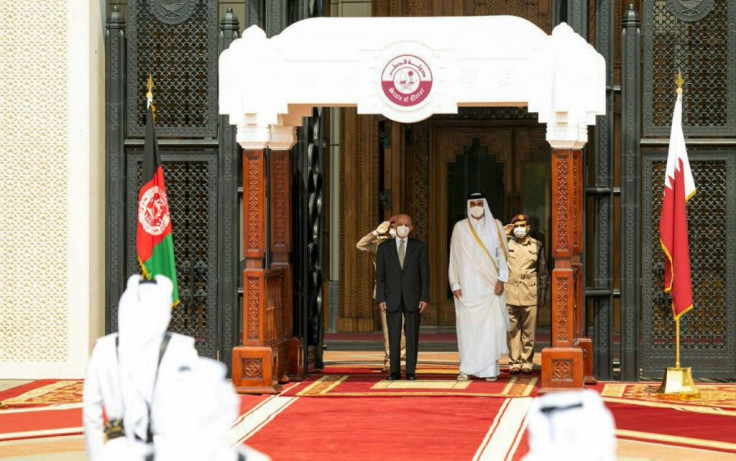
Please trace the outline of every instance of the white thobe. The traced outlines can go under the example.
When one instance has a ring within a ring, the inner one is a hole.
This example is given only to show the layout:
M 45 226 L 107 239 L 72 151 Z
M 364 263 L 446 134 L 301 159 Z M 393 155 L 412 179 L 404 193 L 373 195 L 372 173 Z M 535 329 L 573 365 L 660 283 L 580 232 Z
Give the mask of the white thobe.
M 155 434 L 156 420 L 160 418 L 155 402 L 157 395 L 176 385 L 175 376 L 181 366 L 190 366 L 198 358 L 193 338 L 172 333 L 170 341 L 162 358 L 154 392 L 153 383 L 161 345 L 155 343 L 131 360 L 136 362 L 136 366 L 126 373 L 121 371 L 115 333 L 98 339 L 89 362 L 84 386 L 83 401 L 83 420 L 85 432 L 85 445 L 89 460 L 131 460 L 142 459 L 151 450 L 149 446 L 137 439 L 146 440 L 148 425 L 148 407 L 145 402 L 150 402 L 153 393 L 153 401 L 151 409 L 152 428 Z M 122 418 L 125 430 L 125 436 L 105 442 L 103 419 L 103 408 L 108 421 Z M 141 381 L 147 385 L 141 386 Z
M 117 332 L 98 339 L 92 353 L 87 369 L 83 392 L 83 420 L 85 445 L 88 461 L 109 461 L 143 459 L 140 457 L 136 458 L 129 439 L 124 436 L 105 442 L 103 418 L 103 409 L 108 421 L 123 418 L 124 406 L 121 388 L 120 372 L 116 346 Z
M 222 364 L 208 358 L 199 358 L 192 368 L 179 370 L 176 387 L 168 388 L 158 401 L 158 408 L 163 418 L 157 421 L 158 432 L 154 441 L 156 461 L 176 461 L 187 460 L 210 461 L 239 461 L 239 454 L 248 461 L 267 461 L 271 459 L 257 451 L 244 446 L 231 446 L 241 437 L 231 432 L 233 423 L 239 415 L 240 399 L 234 389 L 230 380 L 226 378 L 227 368 Z
M 270 457 L 259 451 L 243 445 L 232 447 L 225 445 L 217 445 L 217 446 L 180 443 L 179 444 L 161 443 L 156 441 L 155 461 L 177 461 L 186 460 L 209 461 L 238 461 L 241 457 L 248 461 L 271 461 Z
M 460 289 L 463 295 L 459 298 L 455 297 L 456 324 L 461 373 L 481 377 L 496 377 L 499 373 L 499 358 L 508 353 L 506 334 L 508 327 L 508 315 L 505 305 L 505 297 L 495 295 L 495 288 L 497 281 L 507 282 L 508 268 L 501 245 L 487 250 L 495 261 L 498 272 L 486 253 L 474 237 L 468 225 L 468 218 L 457 222 L 452 232 L 448 270 L 449 282 L 453 291 Z M 471 219 L 478 235 L 483 235 L 483 221 Z
M 124 385 L 123 392 L 126 407 L 124 417 L 126 435 L 132 439 L 138 439 L 145 440 L 149 423 L 148 416 L 149 404 L 151 413 L 151 429 L 155 436 L 157 432 L 156 424 L 161 418 L 161 412 L 155 403 L 160 399 L 160 395 L 176 385 L 176 381 L 180 367 L 191 367 L 198 358 L 193 338 L 171 332 L 171 338 L 159 366 L 160 342 L 151 343 L 140 352 L 131 357 L 134 366 L 129 370 L 124 365 L 123 381 Z M 156 378 L 156 370 L 158 366 L 158 375 Z

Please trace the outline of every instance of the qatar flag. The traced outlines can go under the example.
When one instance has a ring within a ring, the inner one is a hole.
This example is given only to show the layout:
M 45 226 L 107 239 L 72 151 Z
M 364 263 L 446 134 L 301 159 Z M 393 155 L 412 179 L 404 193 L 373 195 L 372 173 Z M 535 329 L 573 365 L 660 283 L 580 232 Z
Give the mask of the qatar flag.
M 696 191 L 694 182 L 688 159 L 682 125 L 682 99 L 681 90 L 679 90 L 674 110 L 665 177 L 663 201 L 660 220 L 660 242 L 665 255 L 664 266 L 664 292 L 671 293 L 673 314 L 676 319 L 693 307 L 686 204 Z

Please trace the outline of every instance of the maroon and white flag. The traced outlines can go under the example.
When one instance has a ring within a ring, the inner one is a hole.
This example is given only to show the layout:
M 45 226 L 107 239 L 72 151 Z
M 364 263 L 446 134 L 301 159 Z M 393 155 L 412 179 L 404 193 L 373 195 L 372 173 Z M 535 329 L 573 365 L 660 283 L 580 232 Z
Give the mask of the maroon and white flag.
M 671 293 L 673 314 L 676 319 L 693 307 L 686 204 L 697 191 L 694 182 L 688 159 L 682 125 L 682 92 L 679 88 L 673 116 L 665 177 L 664 194 L 660 220 L 660 242 L 665 254 L 664 269 L 664 292 Z

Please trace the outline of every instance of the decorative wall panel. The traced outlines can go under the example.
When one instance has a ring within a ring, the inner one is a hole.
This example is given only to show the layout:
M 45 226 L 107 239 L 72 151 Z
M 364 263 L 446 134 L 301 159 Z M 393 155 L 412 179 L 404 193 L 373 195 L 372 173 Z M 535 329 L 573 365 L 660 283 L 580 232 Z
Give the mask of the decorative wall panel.
M 688 228 L 691 264 L 694 308 L 681 318 L 681 361 L 684 366 L 692 366 L 695 378 L 736 378 L 736 281 L 734 270 L 736 259 L 736 244 L 731 236 L 736 228 L 736 190 L 732 186 L 736 180 L 736 151 L 692 150 L 688 153 L 698 193 L 688 202 Z M 671 297 L 662 292 L 664 266 L 663 261 L 664 256 L 659 243 L 659 216 L 661 208 L 666 155 L 666 151 L 651 151 L 644 154 L 643 227 L 642 260 L 643 315 L 642 373 L 644 377 L 659 378 L 664 367 L 674 365 L 675 325 L 671 311 Z
M 473 6 L 472 11 L 465 11 L 466 14 L 475 16 L 490 15 L 509 15 L 518 16 L 528 20 L 536 25 L 549 34 L 551 31 L 551 9 L 550 0 L 522 1 L 496 0 L 473 0 L 472 4 Z
M 3 121 L 0 130 L 0 166 L 3 176 L 0 186 L 0 201 L 3 207 L 0 217 L 0 250 L 5 262 L 0 270 L 0 333 L 0 362 L 66 362 L 77 358 L 69 356 L 69 277 L 73 277 L 68 268 L 69 218 L 69 170 L 67 148 L 69 118 L 69 78 L 68 66 L 70 38 L 67 29 L 67 2 L 45 2 L 32 9 L 14 2 L 0 2 L 0 46 L 2 50 L 0 113 Z M 29 28 L 54 31 L 43 35 L 44 52 L 39 52 L 40 37 L 29 32 Z M 41 74 L 45 78 L 32 78 L 29 72 Z
M 411 172 L 406 182 L 408 200 L 406 205 L 408 214 L 413 217 L 414 231 L 414 237 L 424 242 L 429 242 L 429 211 L 430 207 L 429 200 L 430 195 L 429 174 L 430 167 L 429 122 L 425 121 L 405 126 L 405 153 L 407 165 L 407 172 Z
M 365 235 L 373 230 L 380 223 L 379 210 L 379 183 L 378 138 L 377 123 L 372 116 L 358 115 L 354 107 L 341 110 L 341 135 L 342 153 L 340 161 L 340 222 L 339 226 L 340 246 L 340 309 L 338 321 L 338 331 L 373 331 L 375 327 L 373 315 L 376 308 L 373 300 L 374 270 L 371 255 L 358 250 L 355 245 Z
M 162 160 L 171 214 L 180 303 L 172 312 L 171 331 L 194 337 L 197 350 L 201 355 L 215 357 L 217 324 L 216 307 L 216 292 L 217 246 L 216 235 L 217 151 L 174 151 L 162 149 Z M 140 187 L 141 161 L 142 156 L 140 150 L 127 152 L 127 240 L 130 251 L 127 258 L 127 274 L 140 273 L 135 250 L 135 211 L 137 207 L 137 195 Z M 114 315 L 117 316 L 117 304 L 114 308 Z
M 644 136 L 669 136 L 672 110 L 676 98 L 675 87 L 675 76 L 680 69 L 684 78 L 683 115 L 684 130 L 687 136 L 709 136 L 718 135 L 733 136 L 736 130 L 736 67 L 736 3 L 726 0 L 715 0 L 699 2 L 689 2 L 682 0 L 657 0 L 644 2 L 642 31 L 644 48 Z M 693 8 L 686 8 L 687 4 L 699 4 Z
M 154 101 L 157 106 L 158 136 L 201 137 L 217 137 L 217 118 L 218 4 L 217 0 L 182 0 L 175 2 L 164 0 L 129 0 L 128 5 L 129 16 L 128 21 L 128 136 L 142 136 L 144 132 L 146 107 L 146 83 L 149 73 L 154 79 Z

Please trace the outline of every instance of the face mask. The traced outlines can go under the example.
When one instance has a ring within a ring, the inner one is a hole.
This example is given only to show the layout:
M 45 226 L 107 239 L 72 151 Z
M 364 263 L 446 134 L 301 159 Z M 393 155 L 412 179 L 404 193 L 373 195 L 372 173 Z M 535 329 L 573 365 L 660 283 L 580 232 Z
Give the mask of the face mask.
M 474 206 L 470 208 L 470 213 L 474 218 L 479 219 L 484 213 L 484 207 L 482 206 Z
M 513 230 L 514 235 L 518 238 L 522 238 L 526 236 L 527 232 L 527 229 L 523 227 L 515 227 Z
M 402 226 L 398 226 L 397 231 L 397 235 L 401 238 L 405 238 L 409 233 L 409 227 L 405 225 L 400 225 Z
M 390 236 L 395 239 L 397 231 L 393 228 L 390 228 L 389 231 Z

